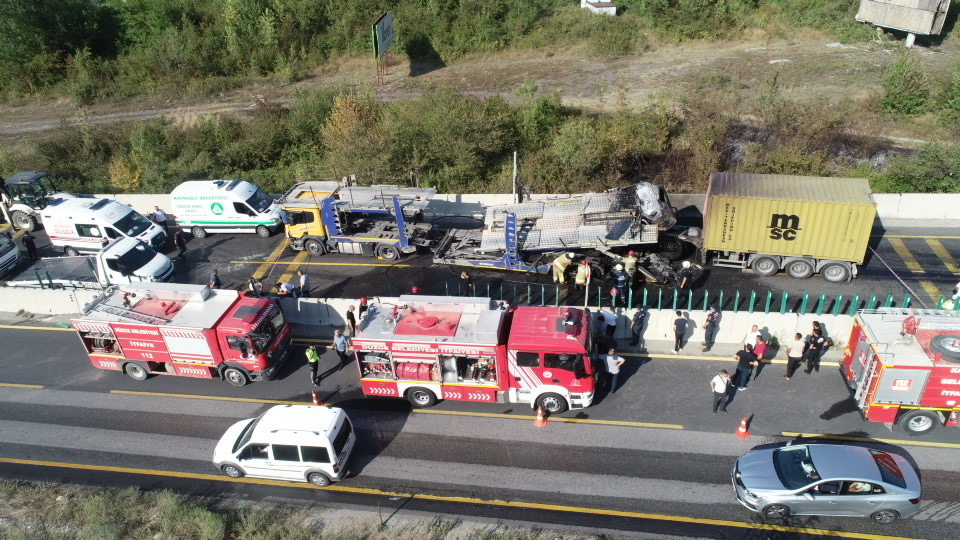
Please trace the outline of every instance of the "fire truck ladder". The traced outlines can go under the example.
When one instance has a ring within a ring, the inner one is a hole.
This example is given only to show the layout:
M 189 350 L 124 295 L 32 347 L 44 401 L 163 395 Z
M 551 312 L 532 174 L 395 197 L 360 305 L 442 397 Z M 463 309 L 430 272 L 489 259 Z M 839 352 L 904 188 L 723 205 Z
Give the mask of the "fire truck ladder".
M 163 325 L 168 324 L 169 320 L 140 313 L 127 309 L 115 306 L 105 305 L 98 305 L 95 309 L 99 311 L 130 319 L 136 320 L 140 322 L 157 325 Z

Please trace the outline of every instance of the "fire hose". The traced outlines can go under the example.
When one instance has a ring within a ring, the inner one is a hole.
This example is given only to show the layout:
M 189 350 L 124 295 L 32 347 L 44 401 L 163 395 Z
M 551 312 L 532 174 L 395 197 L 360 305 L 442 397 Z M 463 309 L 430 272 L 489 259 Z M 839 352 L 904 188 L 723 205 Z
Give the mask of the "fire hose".
M 913 289 L 907 284 L 879 254 L 872 246 L 868 248 L 874 255 L 890 272 L 910 294 L 913 299 L 925 309 L 927 309 L 927 305 L 923 302 Z

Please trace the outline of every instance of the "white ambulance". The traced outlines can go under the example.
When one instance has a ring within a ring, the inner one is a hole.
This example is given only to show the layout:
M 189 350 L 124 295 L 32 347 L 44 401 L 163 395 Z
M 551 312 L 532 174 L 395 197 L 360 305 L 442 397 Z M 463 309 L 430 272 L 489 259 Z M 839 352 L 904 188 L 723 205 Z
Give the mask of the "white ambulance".
M 142 241 L 157 251 L 162 253 L 166 240 L 166 235 L 161 227 L 126 205 L 110 199 L 84 198 L 58 198 L 51 201 L 41 212 L 42 221 L 53 246 L 62 247 L 67 255 L 75 256 L 81 253 L 94 253 L 100 251 L 104 244 L 102 239 L 134 238 Z
M 245 181 L 236 179 L 227 180 L 187 181 L 175 188 L 171 194 L 171 205 L 177 224 L 182 230 L 190 232 L 195 238 L 203 238 L 210 232 L 255 232 L 262 237 L 267 237 L 281 228 L 280 207 L 277 201 L 255 186 Z
M 214 465 L 229 477 L 238 478 L 245 476 L 279 480 L 307 482 L 323 487 L 343 478 L 356 438 L 350 419 L 342 409 L 332 407 L 305 405 L 278 405 L 269 409 L 259 417 L 238 422 L 228 429 L 217 444 L 213 458 Z

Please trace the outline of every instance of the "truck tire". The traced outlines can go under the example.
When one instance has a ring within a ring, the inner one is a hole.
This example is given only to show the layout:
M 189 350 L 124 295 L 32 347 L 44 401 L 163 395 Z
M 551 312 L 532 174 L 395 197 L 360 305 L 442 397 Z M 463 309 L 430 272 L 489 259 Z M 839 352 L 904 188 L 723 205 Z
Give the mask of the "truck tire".
M 436 395 L 431 391 L 425 388 L 419 387 L 414 387 L 407 390 L 406 396 L 409 402 L 416 408 L 427 408 L 434 405 L 436 402 Z
M 232 478 L 242 478 L 246 474 L 236 466 L 228 464 L 221 467 L 221 471 L 226 475 Z
M 78 256 L 79 254 L 78 250 L 72 247 L 67 246 L 64 250 L 65 255 L 68 256 Z
M 270 237 L 271 233 L 270 229 L 265 226 L 261 225 L 256 227 L 256 232 L 260 237 L 265 238 Z
M 142 381 L 147 379 L 150 373 L 142 366 L 138 364 L 134 363 L 126 363 L 123 369 L 124 373 L 130 377 L 135 380 Z
M 319 241 L 315 239 L 310 239 L 305 241 L 304 245 L 304 249 L 311 255 L 323 255 L 325 252 L 323 244 Z
M 228 368 L 223 371 L 223 378 L 232 385 L 240 387 L 246 385 L 248 381 L 248 377 L 242 370 L 235 368 Z
M 897 423 L 908 435 L 915 436 L 924 435 L 933 431 L 941 422 L 940 417 L 935 412 L 915 409 L 907 412 L 898 419 Z
M 13 227 L 29 232 L 33 232 L 37 227 L 37 220 L 34 216 L 20 210 L 11 212 L 11 219 Z
M 761 256 L 754 259 L 751 263 L 751 268 L 758 276 L 767 277 L 775 275 L 779 270 L 779 263 L 773 257 L 767 256 Z
M 307 478 L 310 483 L 318 487 L 325 487 L 330 485 L 331 481 L 325 474 L 319 473 L 311 473 Z
M 549 414 L 559 414 L 565 412 L 568 408 L 567 400 L 555 393 L 545 393 L 538 398 L 537 402 L 537 406 L 542 407 Z
M 795 279 L 806 279 L 812 276 L 815 271 L 814 266 L 810 261 L 804 260 L 794 260 L 787 263 L 785 270 L 789 276 Z
M 847 281 L 850 276 L 850 271 L 848 266 L 842 263 L 834 262 L 826 264 L 821 270 L 820 273 L 824 280 L 829 282 L 836 283 Z
M 679 239 L 672 237 L 666 237 L 661 240 L 659 248 L 659 252 L 662 256 L 671 261 L 676 261 L 682 259 L 684 252 L 684 244 Z
M 378 255 L 383 259 L 389 261 L 396 261 L 400 259 L 400 252 L 396 247 L 388 245 L 382 245 L 377 250 Z
M 941 359 L 954 363 L 960 363 L 960 341 L 955 335 L 945 334 L 940 334 L 933 337 L 930 342 L 930 349 L 941 354 Z
M 195 238 L 202 239 L 207 236 L 207 232 L 202 228 L 198 226 L 191 227 L 191 235 Z

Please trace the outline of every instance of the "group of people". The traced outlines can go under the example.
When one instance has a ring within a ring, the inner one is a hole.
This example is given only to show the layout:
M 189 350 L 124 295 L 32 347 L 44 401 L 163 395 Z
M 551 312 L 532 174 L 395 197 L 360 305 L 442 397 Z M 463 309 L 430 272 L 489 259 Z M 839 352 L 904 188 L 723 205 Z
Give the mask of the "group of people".
M 640 259 L 636 251 L 630 250 L 626 256 L 612 255 L 616 262 L 610 272 L 611 285 L 610 294 L 618 299 L 619 304 L 624 305 L 628 302 L 628 293 L 636 283 Z M 586 258 L 578 258 L 574 251 L 559 255 L 551 263 L 553 281 L 554 285 L 569 284 L 568 271 L 571 265 L 575 266 L 573 277 L 574 290 L 580 293 L 584 292 L 589 282 L 593 279 L 590 263 Z M 679 272 L 678 288 L 684 290 L 692 287 L 695 275 L 690 261 L 684 261 Z
M 309 277 L 302 269 L 297 269 L 297 279 L 295 283 L 277 281 L 275 285 L 279 296 L 283 297 L 302 298 L 309 298 L 311 289 Z M 256 289 L 260 289 L 254 291 L 258 296 L 262 295 L 262 283 L 254 278 L 252 286 Z
M 346 323 L 343 330 L 335 328 L 331 348 L 338 356 L 339 361 L 335 368 L 339 369 L 350 362 L 350 353 L 353 346 L 352 337 L 356 336 L 358 318 L 361 319 L 368 308 L 368 300 L 365 296 L 359 299 L 359 312 L 354 304 L 348 306 L 345 316 Z M 320 357 L 315 345 L 309 345 L 306 351 L 307 362 L 310 369 L 310 380 L 312 385 L 319 385 L 321 379 L 318 375 Z

